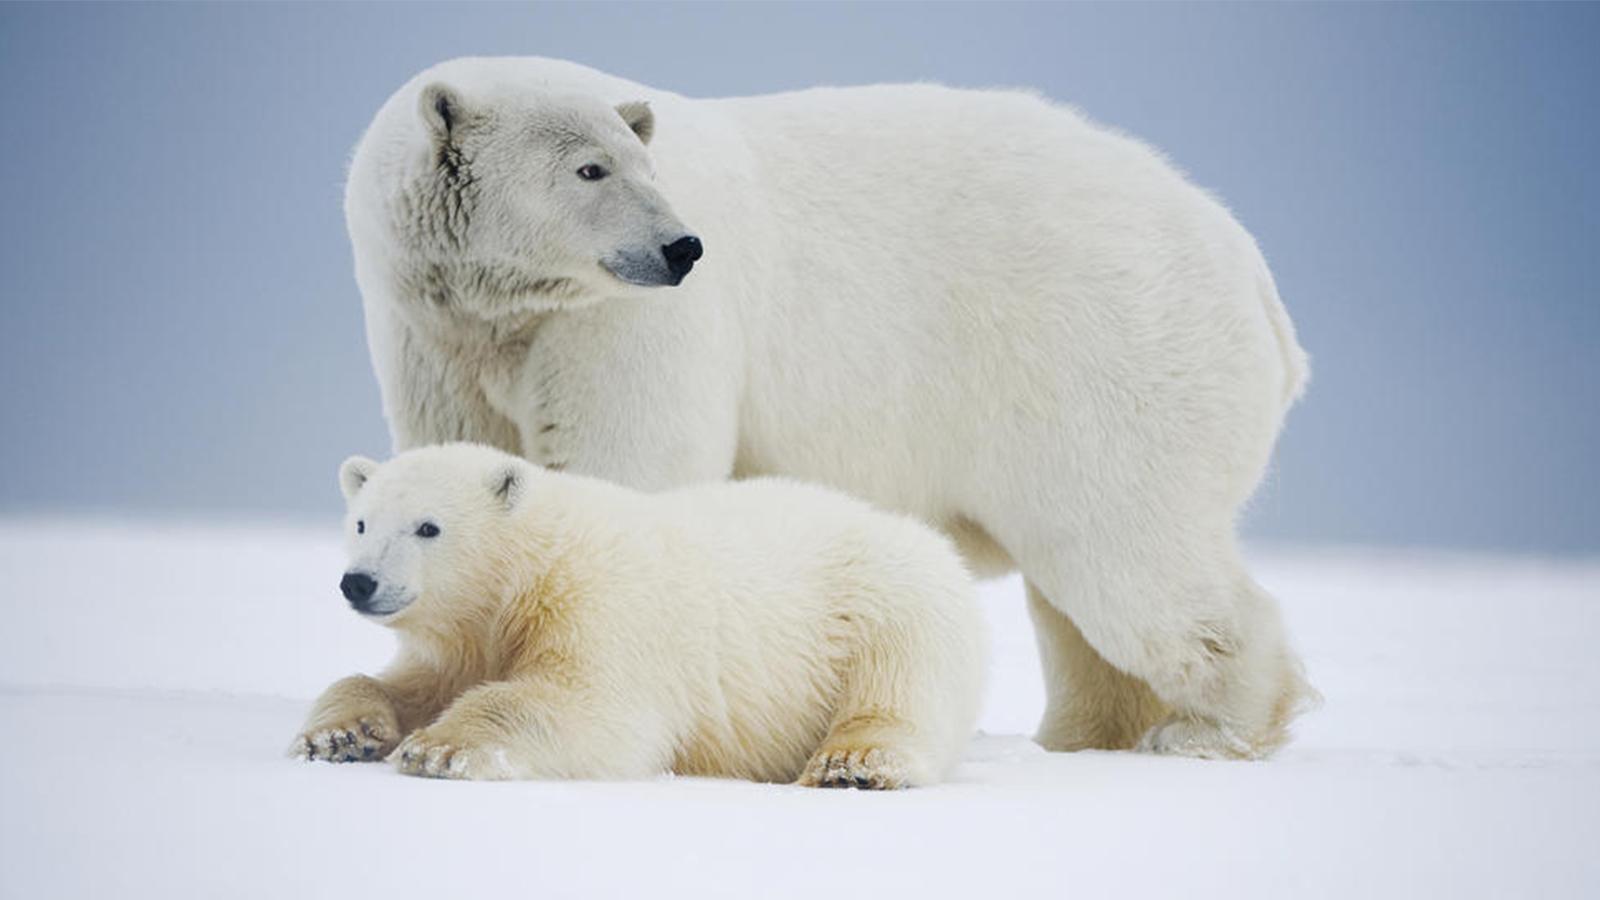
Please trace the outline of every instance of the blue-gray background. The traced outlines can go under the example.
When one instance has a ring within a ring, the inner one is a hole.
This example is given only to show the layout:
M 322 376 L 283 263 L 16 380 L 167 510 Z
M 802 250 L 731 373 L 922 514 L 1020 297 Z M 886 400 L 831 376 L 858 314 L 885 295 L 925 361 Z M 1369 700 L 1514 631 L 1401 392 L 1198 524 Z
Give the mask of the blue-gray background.
M 1246 521 L 1247 535 L 1277 539 L 1561 552 L 1600 551 L 1600 417 L 1595 410 L 1600 354 L 1600 6 L 585 5 L 577 6 L 0 6 L 0 513 L 325 518 L 340 509 L 332 473 L 345 454 L 388 450 L 339 205 L 347 151 L 386 95 L 422 66 L 459 54 L 538 54 L 567 57 L 659 87 L 708 96 L 892 80 L 1031 86 L 1151 141 L 1228 202 L 1263 245 L 1315 366 L 1311 393 L 1291 417 L 1274 472 Z

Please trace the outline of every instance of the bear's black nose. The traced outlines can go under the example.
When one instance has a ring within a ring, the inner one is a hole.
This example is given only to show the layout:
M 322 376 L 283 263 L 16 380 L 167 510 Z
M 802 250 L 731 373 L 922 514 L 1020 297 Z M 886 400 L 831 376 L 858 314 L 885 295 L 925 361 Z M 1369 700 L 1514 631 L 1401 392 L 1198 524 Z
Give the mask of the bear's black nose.
M 363 610 L 376 590 L 377 584 L 376 580 L 366 574 L 357 572 L 347 572 L 340 581 L 340 590 L 354 608 Z
M 669 244 L 663 245 L 661 249 L 669 270 L 678 281 L 690 272 L 694 264 L 703 254 L 703 247 L 701 241 L 693 235 L 686 235 Z

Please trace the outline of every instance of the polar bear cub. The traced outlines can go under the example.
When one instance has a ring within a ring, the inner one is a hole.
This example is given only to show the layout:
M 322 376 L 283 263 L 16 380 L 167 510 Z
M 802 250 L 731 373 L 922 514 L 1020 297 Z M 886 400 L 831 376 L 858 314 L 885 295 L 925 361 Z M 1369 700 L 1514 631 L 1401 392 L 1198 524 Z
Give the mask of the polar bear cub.
M 666 771 L 818 786 L 894 788 L 935 782 L 958 760 L 974 728 L 985 666 L 985 631 L 970 578 L 949 541 L 919 524 L 820 487 L 778 480 L 710 484 L 650 495 L 591 478 L 552 472 L 484 445 L 455 444 L 412 450 L 381 464 L 356 456 L 341 466 L 350 564 L 340 588 L 356 611 L 399 632 L 400 654 L 382 675 L 343 678 L 322 695 L 290 751 L 301 758 L 343 761 L 388 757 L 408 774 L 456 778 L 639 778 Z

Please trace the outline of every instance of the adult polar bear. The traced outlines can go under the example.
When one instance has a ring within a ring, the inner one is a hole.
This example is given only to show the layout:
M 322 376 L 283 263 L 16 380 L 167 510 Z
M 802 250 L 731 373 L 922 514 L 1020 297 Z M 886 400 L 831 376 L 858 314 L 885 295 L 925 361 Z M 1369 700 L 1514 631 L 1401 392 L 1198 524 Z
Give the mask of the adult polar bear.
M 1197 756 L 1260 756 L 1277 747 L 1306 688 L 1272 600 L 1248 577 L 1235 542 L 1235 515 L 1259 482 L 1284 417 L 1306 378 L 1306 361 L 1254 241 L 1213 198 L 1187 182 L 1151 149 L 1030 94 L 899 85 L 710 100 L 684 98 L 559 60 L 484 57 L 446 62 L 419 74 L 387 101 L 354 152 L 345 205 L 372 352 L 396 449 L 452 440 L 486 441 L 544 464 L 648 489 L 769 472 L 830 484 L 946 528 L 981 573 L 1021 567 L 1043 659 L 1049 701 L 1037 739 L 1050 749 L 1142 747 Z M 704 242 L 706 260 L 684 279 L 696 256 L 690 230 Z

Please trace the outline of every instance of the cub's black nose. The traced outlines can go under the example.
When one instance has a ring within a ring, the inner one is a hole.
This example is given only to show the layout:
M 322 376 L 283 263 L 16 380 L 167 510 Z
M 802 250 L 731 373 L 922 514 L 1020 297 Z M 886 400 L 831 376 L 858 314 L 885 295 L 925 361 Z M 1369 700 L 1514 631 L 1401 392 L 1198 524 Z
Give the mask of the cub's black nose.
M 340 581 L 340 590 L 350 603 L 357 609 L 363 609 L 376 591 L 377 583 L 375 579 L 363 573 L 355 572 L 347 572 Z
M 703 256 L 703 247 L 701 241 L 695 236 L 689 235 L 680 238 L 669 244 L 663 245 L 661 249 L 669 270 L 679 281 L 690 272 L 695 262 Z

